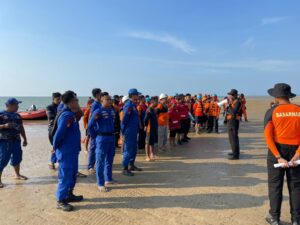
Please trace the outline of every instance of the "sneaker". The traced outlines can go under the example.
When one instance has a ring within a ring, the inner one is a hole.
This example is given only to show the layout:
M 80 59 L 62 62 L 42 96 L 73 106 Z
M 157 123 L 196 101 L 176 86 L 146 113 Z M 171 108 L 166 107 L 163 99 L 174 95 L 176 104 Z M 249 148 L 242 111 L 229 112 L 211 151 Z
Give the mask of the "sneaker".
M 134 176 L 134 173 L 130 172 L 132 171 L 127 170 L 123 170 L 122 174 L 126 176 Z
M 143 171 L 141 168 L 137 167 L 134 165 L 133 165 L 128 169 L 131 171 L 139 171 L 139 172 Z
M 280 221 L 278 219 L 276 220 L 272 215 L 268 214 L 265 219 L 269 224 L 274 225 L 280 225 Z
M 83 196 L 81 195 L 78 196 L 74 195 L 72 191 L 71 190 L 68 196 L 65 201 L 68 203 L 71 202 L 79 202 L 83 200 Z
M 64 210 L 62 211 L 68 212 L 73 210 L 74 208 L 73 206 L 69 204 L 65 201 L 58 201 L 57 204 L 57 209 Z

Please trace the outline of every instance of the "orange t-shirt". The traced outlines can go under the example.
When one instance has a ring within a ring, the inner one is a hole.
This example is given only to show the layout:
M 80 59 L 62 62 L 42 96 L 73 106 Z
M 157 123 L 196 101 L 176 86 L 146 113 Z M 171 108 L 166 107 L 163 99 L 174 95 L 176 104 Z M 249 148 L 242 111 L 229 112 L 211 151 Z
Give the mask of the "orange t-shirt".
M 157 107 L 157 111 L 158 123 L 159 126 L 168 126 L 169 116 L 168 112 L 168 108 L 165 106 L 163 106 L 160 102 Z
M 197 101 L 193 106 L 194 115 L 197 117 L 199 117 L 203 116 L 203 103 L 198 101 Z
M 276 143 L 280 144 L 293 145 L 300 145 L 300 106 L 293 104 L 281 104 L 283 105 L 278 105 L 268 110 L 265 116 L 265 128 L 264 133 L 266 142 L 268 146 L 271 151 L 276 157 L 280 156 L 280 155 L 276 146 Z M 300 146 L 296 152 L 300 153 Z

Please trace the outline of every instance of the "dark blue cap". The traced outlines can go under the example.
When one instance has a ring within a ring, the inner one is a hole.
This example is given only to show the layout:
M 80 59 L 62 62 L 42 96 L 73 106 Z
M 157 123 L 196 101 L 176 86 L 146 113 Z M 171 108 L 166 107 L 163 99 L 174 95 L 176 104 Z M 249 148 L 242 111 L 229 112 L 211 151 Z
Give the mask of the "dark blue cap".
M 139 95 L 142 93 L 138 92 L 138 90 L 134 88 L 133 88 L 129 90 L 128 93 L 130 95 Z
M 23 102 L 21 101 L 19 101 L 15 98 L 10 98 L 4 103 L 7 105 L 17 105 Z

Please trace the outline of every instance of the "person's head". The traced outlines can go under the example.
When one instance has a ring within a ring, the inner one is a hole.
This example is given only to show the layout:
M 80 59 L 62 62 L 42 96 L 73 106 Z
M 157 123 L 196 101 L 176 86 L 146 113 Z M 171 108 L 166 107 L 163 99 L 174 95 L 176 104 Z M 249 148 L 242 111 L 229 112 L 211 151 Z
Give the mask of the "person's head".
M 240 95 L 241 98 L 244 98 L 244 94 L 242 92 Z
M 52 100 L 54 104 L 59 105 L 61 102 L 61 93 L 57 92 L 53 93 L 52 94 Z
M 148 105 L 152 108 L 156 108 L 158 104 L 158 102 L 157 98 L 153 97 L 152 97 L 150 101 L 150 105 Z
M 145 97 L 144 95 L 140 95 L 139 98 L 139 102 L 144 104 L 146 102 Z
M 94 88 L 92 91 L 92 95 L 94 98 L 95 99 L 100 102 L 101 100 L 101 89 L 99 88 Z
M 21 101 L 19 101 L 15 98 L 10 98 L 6 101 L 5 106 L 6 104 L 6 111 L 11 112 L 17 112 L 19 108 L 19 104 L 23 102 Z
M 230 93 L 229 91 L 228 93 L 228 97 L 231 101 L 237 99 L 238 95 L 238 91 L 235 89 L 231 89 Z
M 188 92 L 185 96 L 185 100 L 186 102 L 190 102 L 191 100 L 191 94 L 189 93 Z
M 118 105 L 120 101 L 120 97 L 118 95 L 114 95 L 113 98 L 113 103 L 117 105 Z
M 268 90 L 269 95 L 270 95 L 275 98 L 275 103 L 285 103 L 290 101 L 290 98 L 292 98 L 296 97 L 296 94 L 292 93 L 291 88 L 291 86 L 285 83 L 278 83 L 273 86 L 275 87 Z
M 104 108 L 108 108 L 111 107 L 112 103 L 112 99 L 111 98 L 107 92 L 103 92 L 101 95 L 101 103 Z
M 160 103 L 164 105 L 167 104 L 168 96 L 167 94 L 161 93 L 159 97 L 159 99 Z
M 214 93 L 213 99 L 214 101 L 218 101 L 218 96 L 215 94 Z
M 77 112 L 81 109 L 80 108 L 78 100 L 76 93 L 70 90 L 68 91 L 66 91 L 62 96 L 62 102 L 73 112 Z
M 137 89 L 133 88 L 129 90 L 128 93 L 130 100 L 135 104 L 139 103 L 138 102 L 138 96 L 142 93 L 139 93 Z

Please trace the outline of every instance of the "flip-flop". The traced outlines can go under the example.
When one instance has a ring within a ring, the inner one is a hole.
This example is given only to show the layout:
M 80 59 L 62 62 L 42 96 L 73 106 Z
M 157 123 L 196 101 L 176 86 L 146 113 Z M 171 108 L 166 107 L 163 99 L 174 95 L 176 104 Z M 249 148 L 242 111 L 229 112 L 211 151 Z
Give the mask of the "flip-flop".
M 96 170 L 93 169 L 89 169 L 88 171 L 90 175 L 92 175 L 96 174 Z
M 103 193 L 108 192 L 109 192 L 109 189 L 105 187 L 101 187 L 99 186 L 98 188 L 100 192 L 105 192 Z
M 0 188 L 4 188 L 4 187 L 3 183 L 0 183 Z
M 77 173 L 77 177 L 84 178 L 88 177 L 86 176 L 88 175 L 83 174 L 79 172 Z
M 16 180 L 27 180 L 29 179 L 25 176 L 21 175 L 19 177 L 15 177 Z
M 117 184 L 119 183 L 115 180 L 111 180 L 113 181 L 109 181 L 105 182 L 105 185 L 112 185 Z

